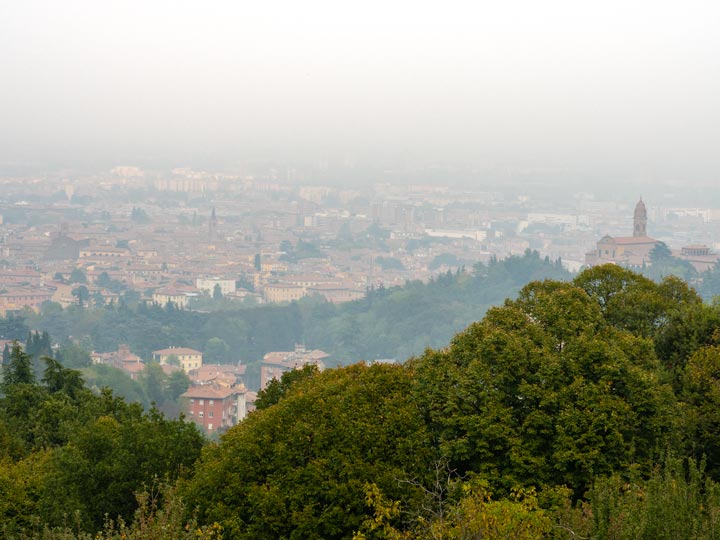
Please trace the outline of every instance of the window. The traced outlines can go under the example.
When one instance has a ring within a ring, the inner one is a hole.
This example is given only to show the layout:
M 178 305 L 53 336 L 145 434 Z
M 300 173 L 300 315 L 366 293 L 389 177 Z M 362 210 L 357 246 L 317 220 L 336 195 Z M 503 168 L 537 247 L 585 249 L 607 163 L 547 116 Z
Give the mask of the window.
M 192 406 L 195 402 L 195 399 L 193 398 L 190 399 L 190 403 Z
M 214 404 L 214 400 L 209 400 L 209 403 L 208 401 L 209 406 L 213 406 Z
M 208 425 L 208 431 L 211 431 L 213 428 L 213 424 L 211 423 L 209 424 Z
M 202 405 L 200 406 L 204 405 L 204 400 L 202 399 L 199 400 L 199 405 Z
M 194 411 L 192 410 L 189 411 L 189 416 L 194 416 Z
M 198 415 L 200 418 L 204 417 L 204 413 L 203 411 L 199 411 Z
M 212 411 L 209 411 L 208 415 L 210 418 L 214 417 L 214 411 L 210 410 Z

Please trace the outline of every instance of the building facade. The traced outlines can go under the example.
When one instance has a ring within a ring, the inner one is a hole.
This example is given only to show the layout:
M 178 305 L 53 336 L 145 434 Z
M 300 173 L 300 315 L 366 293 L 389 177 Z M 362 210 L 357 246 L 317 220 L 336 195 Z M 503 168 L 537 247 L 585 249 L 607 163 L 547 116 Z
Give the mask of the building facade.
M 179 366 L 187 373 L 202 366 L 203 358 L 203 353 L 199 351 L 188 348 L 180 347 L 170 347 L 170 348 L 154 351 L 152 352 L 153 360 L 162 365 L 176 358 Z

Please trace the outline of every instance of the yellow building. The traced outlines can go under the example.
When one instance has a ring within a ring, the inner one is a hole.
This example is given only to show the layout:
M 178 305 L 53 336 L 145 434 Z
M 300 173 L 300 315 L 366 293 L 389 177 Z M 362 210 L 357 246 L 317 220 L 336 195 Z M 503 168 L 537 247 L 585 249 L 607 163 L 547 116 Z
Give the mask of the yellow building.
M 153 360 L 161 364 L 165 364 L 177 357 L 178 365 L 187 373 L 192 370 L 202 367 L 203 357 L 202 352 L 188 348 L 178 347 L 169 347 L 171 348 L 153 351 Z
M 264 289 L 264 297 L 267 302 L 274 303 L 283 303 L 298 300 L 306 295 L 306 288 L 301 286 L 296 285 L 277 283 L 279 284 L 266 285 Z
M 188 297 L 185 292 L 172 288 L 162 288 L 164 289 L 159 289 L 153 293 L 152 298 L 153 302 L 165 307 L 166 303 L 173 303 L 179 308 L 186 308 L 188 301 Z

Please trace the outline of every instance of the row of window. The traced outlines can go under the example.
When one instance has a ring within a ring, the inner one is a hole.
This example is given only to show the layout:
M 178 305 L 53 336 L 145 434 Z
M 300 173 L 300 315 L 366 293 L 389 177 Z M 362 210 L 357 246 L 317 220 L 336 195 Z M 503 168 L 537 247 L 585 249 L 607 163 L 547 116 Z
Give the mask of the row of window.
M 211 399 L 207 401 L 209 406 L 214 406 L 214 400 Z M 199 399 L 199 405 L 204 405 L 204 399 Z M 191 405 L 195 404 L 195 399 L 193 398 L 190 399 L 190 403 Z
M 204 417 L 204 411 L 199 411 L 197 416 L 201 418 Z M 208 417 L 211 418 L 215 417 L 214 416 L 214 412 L 213 411 L 209 411 L 208 413 Z M 191 410 L 190 409 L 189 414 L 190 416 L 194 416 L 194 412 Z

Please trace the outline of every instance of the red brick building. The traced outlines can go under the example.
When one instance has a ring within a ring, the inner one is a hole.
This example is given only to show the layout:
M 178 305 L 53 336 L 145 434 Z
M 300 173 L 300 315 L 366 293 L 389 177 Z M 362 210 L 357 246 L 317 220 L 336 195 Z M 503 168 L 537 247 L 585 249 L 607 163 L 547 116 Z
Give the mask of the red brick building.
M 184 401 L 186 414 L 191 419 L 208 434 L 223 431 L 235 425 L 246 416 L 245 386 L 230 387 L 214 386 L 206 386 L 195 386 L 188 389 L 181 397 Z

